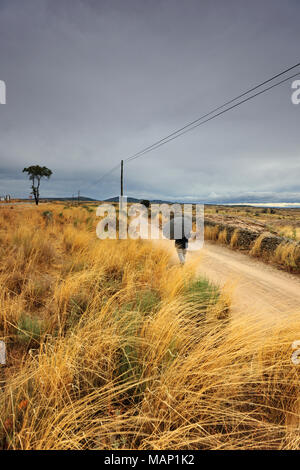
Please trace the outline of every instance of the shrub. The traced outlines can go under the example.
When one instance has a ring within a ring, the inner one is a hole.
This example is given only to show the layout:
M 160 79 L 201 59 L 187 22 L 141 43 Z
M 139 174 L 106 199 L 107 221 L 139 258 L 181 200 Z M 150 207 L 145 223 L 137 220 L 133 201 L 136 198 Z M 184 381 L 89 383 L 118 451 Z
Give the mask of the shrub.
M 17 325 L 17 336 L 19 343 L 28 347 L 31 346 L 36 348 L 39 344 L 43 335 L 45 332 L 45 327 L 43 323 L 40 319 L 33 317 L 27 314 L 23 314 L 20 318 Z
M 188 302 L 189 302 L 198 307 L 202 311 L 206 311 L 208 307 L 212 305 L 212 304 L 216 304 L 219 298 L 220 294 L 219 289 L 208 281 L 207 279 L 201 278 L 193 281 L 188 284 L 184 290 L 184 294 Z

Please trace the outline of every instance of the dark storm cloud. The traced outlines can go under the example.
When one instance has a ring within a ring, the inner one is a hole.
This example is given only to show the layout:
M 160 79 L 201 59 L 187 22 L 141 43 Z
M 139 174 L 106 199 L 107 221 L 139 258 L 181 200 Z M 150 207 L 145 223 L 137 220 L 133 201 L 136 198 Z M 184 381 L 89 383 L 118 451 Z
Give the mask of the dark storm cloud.
M 151 1 L 33 0 L 1 0 L 0 5 L 0 78 L 7 84 L 7 105 L 0 105 L 0 193 L 8 192 L 20 196 L 28 196 L 29 185 L 21 171 L 24 166 L 38 163 L 53 169 L 51 181 L 43 183 L 42 192 L 44 196 L 69 196 L 80 188 L 81 194 L 99 198 L 117 195 L 119 190 L 119 176 L 117 171 L 97 184 L 91 185 L 119 161 L 264 79 L 299 61 L 300 5 L 298 1 L 265 0 L 197 1 L 155 0 Z M 291 103 L 291 81 L 190 133 L 125 166 L 126 192 L 130 196 L 222 202 L 280 200 L 300 200 L 299 118 L 300 107 Z

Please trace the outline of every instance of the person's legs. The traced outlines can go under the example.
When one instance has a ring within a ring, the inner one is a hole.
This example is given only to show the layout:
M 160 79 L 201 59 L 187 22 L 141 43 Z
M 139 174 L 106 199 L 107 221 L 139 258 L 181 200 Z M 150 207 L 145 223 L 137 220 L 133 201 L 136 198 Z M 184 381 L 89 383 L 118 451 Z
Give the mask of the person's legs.
M 183 265 L 185 263 L 186 249 L 178 248 L 177 247 L 177 251 L 180 262 Z

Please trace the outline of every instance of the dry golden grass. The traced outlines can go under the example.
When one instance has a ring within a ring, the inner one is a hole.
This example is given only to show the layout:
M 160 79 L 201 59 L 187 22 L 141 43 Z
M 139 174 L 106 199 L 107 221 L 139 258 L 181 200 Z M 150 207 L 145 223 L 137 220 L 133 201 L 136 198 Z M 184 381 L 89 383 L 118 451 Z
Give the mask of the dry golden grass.
M 220 231 L 218 226 L 215 226 L 205 225 L 204 230 L 204 236 L 205 240 L 217 241 L 218 240 L 219 232 Z
M 284 237 L 299 241 L 300 239 L 300 227 L 294 227 L 291 225 L 285 225 L 287 226 L 282 226 L 278 228 L 279 234 Z
M 236 248 L 238 247 L 239 239 L 239 229 L 235 229 L 232 235 L 230 240 L 230 244 L 231 248 Z
M 5 383 L 0 393 L 0 441 L 4 449 L 268 449 L 299 448 L 299 369 L 291 361 L 291 343 L 300 337 L 300 320 L 296 315 L 279 323 L 271 330 L 260 320 L 250 315 L 232 318 L 228 314 L 228 297 L 203 280 L 194 281 L 194 272 L 190 264 L 185 267 L 171 266 L 168 253 L 150 243 L 137 241 L 100 241 L 95 236 L 96 216 L 84 208 L 64 208 L 59 205 L 46 206 L 54 214 L 50 223 L 43 214 L 45 207 L 0 211 L 1 263 L 1 334 L 8 344 L 8 364 Z
M 300 246 L 297 244 L 291 241 L 290 242 L 286 241 L 282 242 L 273 252 L 263 253 L 261 248 L 262 242 L 267 235 L 263 233 L 256 239 L 250 251 L 250 255 L 258 257 L 259 256 L 263 256 L 269 261 L 274 264 L 284 267 L 286 269 L 299 272 L 300 260 Z
M 221 231 L 218 236 L 218 242 L 222 244 L 227 244 L 227 239 L 228 235 L 227 234 L 227 230 L 225 229 Z
M 273 259 L 274 261 L 289 267 L 292 269 L 298 268 L 299 267 L 300 259 L 300 246 L 293 243 L 288 243 L 284 242 L 279 245 L 274 254 Z
M 255 256 L 259 256 L 261 253 L 261 248 L 262 242 L 266 236 L 266 235 L 267 234 L 263 233 L 259 236 L 258 236 L 253 245 L 250 251 L 250 255 Z

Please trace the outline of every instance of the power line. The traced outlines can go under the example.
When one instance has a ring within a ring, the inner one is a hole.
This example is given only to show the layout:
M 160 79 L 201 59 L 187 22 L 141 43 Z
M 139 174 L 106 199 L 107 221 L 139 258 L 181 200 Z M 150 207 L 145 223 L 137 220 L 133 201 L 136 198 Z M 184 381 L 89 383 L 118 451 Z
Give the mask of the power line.
M 266 92 L 295 77 L 300 75 L 300 71 L 298 73 L 291 76 L 263 90 L 247 98 L 216 114 L 205 120 L 198 123 L 193 126 L 186 129 L 180 133 L 175 135 L 167 140 L 165 140 L 159 144 L 151 147 L 147 150 L 142 151 L 137 155 L 135 157 L 131 157 L 124 162 L 129 162 L 141 157 L 146 154 L 166 144 L 171 141 L 204 124 L 218 117 L 235 108 L 244 103 L 249 101 L 254 98 Z
M 198 127 L 220 116 L 246 102 L 278 86 L 299 75 L 300 71 L 295 74 L 276 83 L 252 95 L 222 111 L 220 110 L 241 98 L 269 83 L 292 70 L 300 66 L 300 62 L 290 67 L 266 80 L 242 93 L 236 97 L 227 101 L 223 104 L 215 108 L 209 112 L 178 129 L 141 150 L 125 159 L 124 162 L 129 162 L 141 157 L 154 150 Z M 104 174 L 96 181 L 90 184 L 88 188 L 93 185 L 97 184 L 110 174 L 120 167 L 119 163 Z M 215 115 L 217 111 L 221 111 Z
M 84 189 L 86 189 L 96 184 L 100 183 L 103 179 L 109 175 L 114 171 L 120 167 L 120 166 L 119 162 L 115 167 L 112 168 L 101 176 L 98 180 L 92 183 L 88 186 Z
M 300 62 L 290 67 L 257 85 L 251 88 L 234 98 L 215 108 L 209 112 L 196 119 L 175 131 L 163 138 L 162 138 L 151 145 L 145 148 L 124 160 L 126 161 L 124 162 L 132 160 L 139 156 L 140 154 L 145 152 L 158 144 L 159 144 L 182 131 L 202 120 L 223 108 L 228 105 L 241 98 L 272 81 L 279 77 L 300 66 Z

